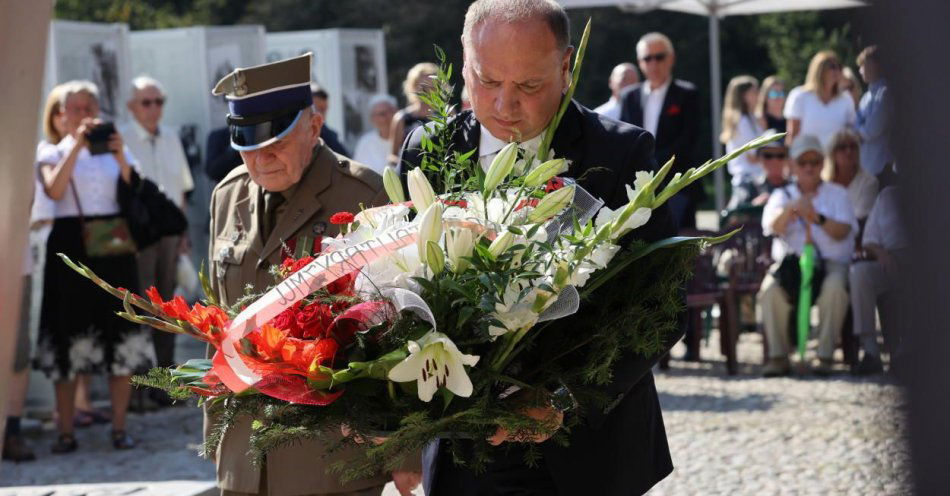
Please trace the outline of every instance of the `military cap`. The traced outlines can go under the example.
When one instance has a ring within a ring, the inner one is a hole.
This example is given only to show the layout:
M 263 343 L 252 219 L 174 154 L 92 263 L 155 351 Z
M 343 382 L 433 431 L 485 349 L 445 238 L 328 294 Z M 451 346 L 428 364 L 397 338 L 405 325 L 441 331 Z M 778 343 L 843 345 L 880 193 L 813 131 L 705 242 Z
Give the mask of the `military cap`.
M 311 52 L 301 56 L 247 68 L 239 68 L 222 78 L 211 91 L 215 95 L 225 95 L 230 112 L 227 117 L 232 148 L 241 151 L 251 151 L 267 146 L 289 134 L 299 120 L 304 109 L 312 105 L 312 98 L 310 90 Z

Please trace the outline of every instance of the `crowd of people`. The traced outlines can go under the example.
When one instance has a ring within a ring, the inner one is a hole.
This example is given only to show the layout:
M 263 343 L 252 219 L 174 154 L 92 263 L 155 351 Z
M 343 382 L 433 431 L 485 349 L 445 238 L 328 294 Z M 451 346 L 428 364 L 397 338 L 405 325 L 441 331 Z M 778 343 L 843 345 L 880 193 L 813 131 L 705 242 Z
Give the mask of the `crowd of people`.
M 29 251 L 23 274 L 24 300 L 3 458 L 23 462 L 36 457 L 19 432 L 30 365 L 54 381 L 58 437 L 51 452 L 68 453 L 78 449 L 74 428 L 96 422 L 112 422 L 111 442 L 117 450 L 136 446 L 125 428 L 131 392 L 129 376 L 155 365 L 174 365 L 174 335 L 148 331 L 113 316 L 118 304 L 108 295 L 93 290 L 55 256 L 61 252 L 87 265 L 110 282 L 137 292 L 154 285 L 164 300 L 174 295 L 179 262 L 191 251 L 187 236 L 166 236 L 148 247 L 89 257 L 91 224 L 112 225 L 122 217 L 121 190 L 136 173 L 153 181 L 183 211 L 195 182 L 176 131 L 162 123 L 162 109 L 168 98 L 160 82 L 143 75 L 133 80 L 128 106 L 131 119 L 111 130 L 102 150 L 93 150 L 89 133 L 100 126 L 97 87 L 86 81 L 72 81 L 56 86 L 49 95 L 43 116 L 44 139 L 37 147 L 35 166 L 36 190 L 30 224 L 42 244 Z M 793 88 L 775 75 L 760 81 L 746 74 L 731 79 L 725 92 L 720 139 L 728 152 L 759 136 L 787 131 L 786 139 L 744 154 L 728 164 L 732 194 L 727 210 L 752 209 L 760 220 L 764 233 L 772 239 L 772 266 L 755 300 L 770 355 L 763 372 L 771 377 L 790 373 L 790 326 L 795 302 L 787 273 L 806 243 L 815 245 L 822 263 L 814 294 L 819 316 L 817 373 L 828 373 L 848 312 L 865 356 L 854 370 L 860 374 L 883 371 L 875 310 L 888 308 L 888 298 L 895 292 L 906 243 L 897 211 L 896 165 L 887 145 L 889 102 L 877 48 L 869 47 L 856 59 L 867 90 L 832 52 L 822 51 L 812 58 L 804 84 Z M 696 163 L 701 100 L 696 85 L 673 77 L 676 56 L 672 40 L 660 33 L 647 33 L 636 44 L 636 62 L 620 62 L 609 76 L 610 99 L 595 109 L 598 114 L 643 128 L 654 140 L 653 160 L 660 165 L 677 156 L 674 173 Z M 372 128 L 356 141 L 352 155 L 359 168 L 350 168 L 346 178 L 367 202 L 379 191 L 365 187 L 365 174 L 381 175 L 386 166 L 400 167 L 404 145 L 433 112 L 420 97 L 439 67 L 421 62 L 410 69 L 402 87 L 407 105 L 402 109 L 391 95 L 375 95 L 365 108 Z M 234 172 L 253 151 L 233 148 L 233 125 L 211 131 L 207 141 L 205 173 L 216 182 L 234 181 Z M 352 154 L 335 131 L 323 123 L 331 97 L 323 88 L 311 83 L 313 129 L 320 138 L 309 148 L 314 160 L 342 160 Z M 699 183 L 670 199 L 671 223 L 678 229 L 695 228 L 697 209 L 706 194 Z M 212 232 L 211 264 L 226 273 L 241 236 Z M 89 376 L 108 374 L 112 406 L 107 412 L 93 408 L 89 401 Z M 42 284 L 36 350 L 30 350 L 30 284 Z M 483 122 L 479 160 L 489 160 L 503 144 Z M 486 99 L 482 83 L 464 90 L 462 110 Z M 274 211 L 278 219 L 293 197 L 264 194 L 262 211 L 270 211 L 269 198 L 276 197 Z M 45 266 L 42 281 L 31 280 L 34 264 Z M 262 232 L 273 233 L 275 222 L 262 218 Z M 170 399 L 154 393 L 150 400 L 164 407 Z M 229 216 L 231 211 L 212 212 L 213 219 Z M 319 154 L 324 144 L 336 155 Z M 256 181 L 251 164 L 244 169 Z M 333 205 L 349 201 L 334 196 Z

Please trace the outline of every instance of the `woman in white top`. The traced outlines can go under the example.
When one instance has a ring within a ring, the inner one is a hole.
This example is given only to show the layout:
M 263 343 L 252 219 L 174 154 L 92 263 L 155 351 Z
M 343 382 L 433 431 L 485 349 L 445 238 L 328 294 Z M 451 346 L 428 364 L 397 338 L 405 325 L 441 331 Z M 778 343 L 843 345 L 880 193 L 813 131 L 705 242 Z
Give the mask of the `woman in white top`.
M 388 158 L 390 151 L 390 143 L 391 123 L 397 108 L 396 99 L 389 95 L 377 94 L 370 99 L 368 105 L 370 122 L 374 128 L 361 136 L 357 143 L 353 158 L 357 162 L 367 165 L 381 175 L 388 164 Z
M 818 329 L 819 341 L 818 356 L 820 363 L 814 373 L 827 374 L 831 369 L 833 355 L 849 305 L 847 289 L 848 267 L 853 250 L 857 224 L 845 189 L 839 185 L 823 181 L 820 175 L 824 160 L 821 146 L 817 138 L 810 135 L 800 135 L 793 142 L 791 148 L 792 168 L 795 178 L 793 183 L 772 193 L 764 209 L 762 219 L 763 233 L 777 237 L 773 244 L 784 246 L 786 254 L 800 254 L 807 242 L 813 243 L 824 264 L 825 276 L 820 288 L 813 288 L 820 317 Z M 769 360 L 763 372 L 767 376 L 783 375 L 789 372 L 788 354 L 791 349 L 788 330 L 789 318 L 796 295 L 790 295 L 774 275 L 781 261 L 778 257 L 773 268 L 763 281 L 757 297 L 769 350 Z
M 53 151 L 38 158 L 45 194 L 55 202 L 55 220 L 48 240 L 40 327 L 34 366 L 54 380 L 60 437 L 53 446 L 54 454 L 75 451 L 77 444 L 73 431 L 76 379 L 80 374 L 105 373 L 111 376 L 109 384 L 112 398 L 112 443 L 115 449 L 130 449 L 135 445 L 124 429 L 131 388 L 129 378 L 132 374 L 147 370 L 154 361 L 150 334 L 139 326 L 114 316 L 121 304 L 66 266 L 56 255 L 61 252 L 82 263 L 116 286 L 138 292 L 137 264 L 134 253 L 106 256 L 89 256 L 84 240 L 84 229 L 97 219 L 110 220 L 121 216 L 117 190 L 127 185 L 131 178 L 133 159 L 127 152 L 119 135 L 114 133 L 108 143 L 108 153 L 90 155 L 87 132 L 98 123 L 98 91 L 94 84 L 82 80 L 65 84 L 60 97 L 64 128 L 68 133 Z
M 787 142 L 791 143 L 794 138 L 801 134 L 808 134 L 818 138 L 823 148 L 826 148 L 832 137 L 839 129 L 854 125 L 856 118 L 855 105 L 851 95 L 840 91 L 841 65 L 836 55 L 830 51 L 822 51 L 815 55 L 810 62 L 805 83 L 799 90 L 791 92 L 786 102 L 785 113 L 787 120 Z
M 731 79 L 727 87 L 722 115 L 722 131 L 720 137 L 721 143 L 725 144 L 726 152 L 729 153 L 761 135 L 762 131 L 759 127 L 754 111 L 759 95 L 759 89 L 757 80 L 751 76 L 741 75 Z M 746 152 L 728 163 L 728 170 L 732 177 L 731 181 L 733 186 L 739 186 L 744 183 L 756 182 L 765 175 L 754 152 Z
M 863 225 L 871 210 L 878 192 L 878 182 L 876 178 L 865 172 L 860 165 L 859 138 L 855 132 L 846 129 L 840 131 L 834 135 L 828 147 L 826 161 L 822 174 L 823 180 L 838 184 L 847 189 L 848 197 L 859 225 Z M 860 240 L 860 235 L 855 237 Z

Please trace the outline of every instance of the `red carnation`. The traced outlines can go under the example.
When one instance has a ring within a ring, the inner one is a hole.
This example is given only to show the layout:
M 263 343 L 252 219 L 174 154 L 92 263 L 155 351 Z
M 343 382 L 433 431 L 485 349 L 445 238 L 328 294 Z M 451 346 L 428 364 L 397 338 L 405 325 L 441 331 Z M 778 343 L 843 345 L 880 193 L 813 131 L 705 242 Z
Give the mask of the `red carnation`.
M 331 216 L 329 220 L 331 224 L 336 225 L 342 225 L 349 224 L 353 222 L 355 218 L 354 214 L 345 211 L 341 211 L 336 213 Z

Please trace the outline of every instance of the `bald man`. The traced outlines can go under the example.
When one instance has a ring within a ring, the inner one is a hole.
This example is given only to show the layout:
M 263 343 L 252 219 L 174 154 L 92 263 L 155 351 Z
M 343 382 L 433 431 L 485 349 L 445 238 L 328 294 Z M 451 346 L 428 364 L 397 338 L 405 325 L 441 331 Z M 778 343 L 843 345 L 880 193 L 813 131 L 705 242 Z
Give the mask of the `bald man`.
M 620 100 L 620 94 L 626 88 L 639 83 L 639 74 L 635 65 L 630 62 L 625 62 L 615 66 L 611 73 L 608 83 L 611 93 L 610 99 L 605 103 L 594 109 L 595 112 L 610 118 L 619 120 L 621 111 Z

